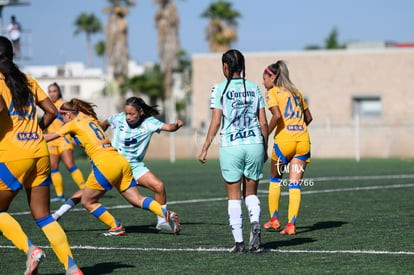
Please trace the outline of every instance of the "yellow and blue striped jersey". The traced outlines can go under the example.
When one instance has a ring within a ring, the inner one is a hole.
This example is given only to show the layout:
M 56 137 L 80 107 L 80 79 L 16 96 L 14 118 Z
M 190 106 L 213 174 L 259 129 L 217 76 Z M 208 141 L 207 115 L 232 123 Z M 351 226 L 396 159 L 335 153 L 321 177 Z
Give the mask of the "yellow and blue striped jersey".
M 92 161 L 102 153 L 110 151 L 117 151 L 111 144 L 110 140 L 106 135 L 96 119 L 92 117 L 81 112 L 71 121 L 66 123 L 59 129 L 55 132 L 59 135 L 62 136 L 69 134 L 74 138 L 75 142 L 83 148 Z
M 0 114 L 0 162 L 11 161 L 30 158 L 36 158 L 48 155 L 48 151 L 46 142 L 43 137 L 42 130 L 38 123 L 38 119 L 36 105 L 48 97 L 44 91 L 40 87 L 36 80 L 28 76 L 27 77 L 31 92 L 29 96 L 29 100 L 25 108 L 25 112 L 24 116 L 20 115 L 14 108 L 12 96 L 10 91 L 5 81 L 4 75 L 0 73 L 0 95 L 4 100 L 6 107 Z
M 276 126 L 276 131 L 274 140 L 277 142 L 289 140 L 292 141 L 298 141 L 309 140 L 309 135 L 307 130 L 307 126 L 304 120 L 304 112 L 308 107 L 302 95 L 298 90 L 294 97 L 289 91 L 282 87 L 274 87 L 268 91 L 267 98 L 267 108 L 270 109 L 275 106 L 279 108 L 282 118 Z

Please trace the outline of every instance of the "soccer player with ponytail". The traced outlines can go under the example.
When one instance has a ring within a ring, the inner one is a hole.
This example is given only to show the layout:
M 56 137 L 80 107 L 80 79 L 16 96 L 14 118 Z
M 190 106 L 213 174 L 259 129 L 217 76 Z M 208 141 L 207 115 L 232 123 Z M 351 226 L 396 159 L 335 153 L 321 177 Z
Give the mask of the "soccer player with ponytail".
M 207 152 L 221 124 L 220 135 L 220 147 L 219 156 L 221 172 L 226 184 L 228 199 L 228 214 L 231 230 L 235 243 L 234 247 L 229 251 L 232 253 L 245 253 L 245 245 L 243 240 L 242 221 L 242 190 L 246 207 L 249 213 L 250 228 L 249 251 L 254 252 L 261 252 L 260 202 L 257 195 L 258 182 L 263 176 L 262 169 L 267 157 L 267 147 L 268 127 L 265 112 L 265 103 L 257 84 L 245 79 L 245 58 L 239 50 L 231 49 L 222 55 L 222 68 L 226 80 L 213 86 L 211 93 L 210 105 L 212 116 L 205 143 L 198 158 L 201 163 L 206 163 Z
M 277 230 L 280 226 L 280 222 L 278 218 L 283 171 L 289 171 L 289 198 L 288 221 L 287 226 L 279 233 L 291 235 L 297 234 L 295 226 L 299 210 L 301 197 L 300 189 L 303 175 L 306 165 L 310 160 L 311 155 L 310 150 L 310 140 L 307 127 L 312 120 L 312 117 L 308 107 L 302 95 L 289 78 L 289 72 L 285 62 L 281 60 L 268 66 L 263 73 L 263 84 L 268 91 L 267 100 L 267 107 L 273 115 L 269 123 L 269 134 L 275 130 L 274 143 L 271 160 L 271 173 L 268 198 L 270 215 L 270 220 L 264 224 L 264 228 L 268 230 Z
M 20 250 L 27 254 L 25 275 L 32 274 L 38 274 L 38 266 L 46 256 L 42 249 L 35 246 L 24 232 L 20 225 L 7 211 L 12 201 L 21 189 L 25 188 L 31 213 L 36 223 L 46 236 L 55 254 L 66 270 L 66 275 L 78 275 L 83 274 L 74 261 L 65 232 L 51 215 L 49 206 L 51 178 L 50 174 L 51 169 L 47 145 L 42 132 L 57 117 L 57 110 L 46 94 L 40 87 L 37 81 L 21 72 L 13 61 L 13 48 L 11 43 L 6 37 L 0 36 L 0 232 Z M 38 122 L 37 106 L 43 110 L 44 114 Z M 2 262 L 2 270 L 7 270 L 7 264 L 13 264 Z
M 166 219 L 175 234 L 179 234 L 180 226 L 176 213 L 163 209 L 161 205 L 153 199 L 149 197 L 143 197 L 138 191 L 136 181 L 133 176 L 130 165 L 126 159 L 112 146 L 110 141 L 104 132 L 94 110 L 95 105 L 75 98 L 70 101 L 63 104 L 60 109 L 60 113 L 64 123 L 62 127 L 56 131 L 45 135 L 47 141 L 70 134 L 74 139 L 84 150 L 91 160 L 92 164 L 92 170 L 85 184 L 84 189 L 78 191 L 62 206 L 64 206 L 70 201 L 74 202 L 69 207 L 73 207 L 80 200 L 83 206 L 93 215 L 109 227 L 109 231 L 101 234 L 103 236 L 116 236 L 124 234 L 125 230 L 122 224 L 109 213 L 106 209 L 98 200 L 109 190 L 113 188 L 117 189 L 128 202 L 135 207 L 146 209 Z

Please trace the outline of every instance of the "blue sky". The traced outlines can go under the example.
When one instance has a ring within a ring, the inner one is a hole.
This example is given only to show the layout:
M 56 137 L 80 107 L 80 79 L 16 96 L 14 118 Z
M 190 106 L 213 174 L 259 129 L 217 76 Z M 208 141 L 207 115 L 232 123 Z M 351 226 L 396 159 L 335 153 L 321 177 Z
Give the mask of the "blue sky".
M 292 0 L 288 1 L 268 0 L 233 0 L 233 7 L 242 14 L 238 25 L 239 40 L 232 46 L 244 52 L 297 51 L 312 43 L 323 46 L 325 38 L 335 26 L 338 30 L 340 43 L 353 40 L 370 41 L 414 42 L 413 18 L 414 0 L 312 0 Z M 103 13 L 103 7 L 107 4 L 106 0 L 32 0 L 30 5 L 22 6 L 4 6 L 2 14 L 3 29 L 10 21 L 10 16 L 14 13 L 24 29 L 31 31 L 32 60 L 28 61 L 21 61 L 19 65 L 59 65 L 67 62 L 80 61 L 87 65 L 86 39 L 84 34 L 73 35 L 75 29 L 74 22 L 77 16 L 83 12 L 93 13 L 100 18 L 102 23 L 106 25 L 107 15 Z M 131 9 L 127 17 L 129 25 L 129 48 L 131 58 L 140 64 L 149 61 L 158 61 L 157 48 L 157 38 L 154 17 L 156 9 L 151 0 L 136 0 L 137 5 Z M 213 0 L 176 0 L 181 21 L 180 30 L 181 47 L 189 54 L 208 53 L 208 47 L 204 32 L 208 20 L 199 16 Z M 103 66 L 101 58 L 93 56 L 93 66 L 98 67 Z M 92 37 L 93 44 L 103 39 L 105 34 L 97 34 Z

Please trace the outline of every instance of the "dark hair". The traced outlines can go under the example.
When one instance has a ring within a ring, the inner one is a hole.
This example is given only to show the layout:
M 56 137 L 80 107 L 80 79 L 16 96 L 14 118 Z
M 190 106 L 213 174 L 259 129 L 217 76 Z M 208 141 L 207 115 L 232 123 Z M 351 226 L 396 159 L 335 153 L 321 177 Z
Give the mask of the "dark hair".
M 227 77 L 227 82 L 222 94 L 221 98 L 221 102 L 223 101 L 223 97 L 232 78 L 234 73 L 240 73 L 243 79 L 243 83 L 245 91 L 246 93 L 245 76 L 245 61 L 244 57 L 241 52 L 235 49 L 230 49 L 222 55 L 222 65 L 227 64 L 228 66 L 229 71 Z M 246 96 L 245 98 L 245 104 L 246 102 Z
M 98 119 L 96 114 L 94 110 L 95 104 L 91 103 L 75 98 L 74 98 L 67 102 L 63 103 L 61 107 L 60 106 L 60 110 L 67 111 L 71 111 L 78 112 L 80 111 L 95 118 L 96 119 Z
M 142 109 L 144 114 L 143 117 L 144 118 L 150 117 L 152 116 L 159 115 L 159 111 L 155 108 L 159 107 L 157 105 L 153 106 L 150 106 L 145 103 L 142 99 L 143 98 L 135 97 L 131 97 L 127 99 L 125 103 L 125 106 L 131 106 L 135 108 L 138 112 L 141 108 Z
M 62 94 L 60 86 L 55 82 L 53 82 L 53 83 L 48 86 L 48 87 L 55 86 L 57 88 L 58 92 L 58 99 L 61 99 L 63 97 Z
M 0 72 L 4 75 L 6 84 L 10 90 L 12 97 L 13 101 L 13 105 L 16 111 L 23 117 L 25 113 L 24 109 L 28 102 L 31 91 L 31 87 L 25 74 L 19 70 L 17 66 L 13 61 L 13 48 L 12 44 L 9 39 L 3 36 L 0 36 Z

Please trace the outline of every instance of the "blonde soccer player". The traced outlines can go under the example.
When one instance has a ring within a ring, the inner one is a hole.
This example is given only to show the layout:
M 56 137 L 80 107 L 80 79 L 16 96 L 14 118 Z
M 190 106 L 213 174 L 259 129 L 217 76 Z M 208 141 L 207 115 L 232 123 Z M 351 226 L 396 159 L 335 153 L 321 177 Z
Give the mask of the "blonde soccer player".
M 31 213 L 37 224 L 48 239 L 55 254 L 66 270 L 66 275 L 83 274 L 75 262 L 65 233 L 59 224 L 51 216 L 49 206 L 49 191 L 51 183 L 50 172 L 50 163 L 47 145 L 42 133 L 44 128 L 48 126 L 57 115 L 57 109 L 34 79 L 22 73 L 13 62 L 13 48 L 11 42 L 6 38 L 0 35 L 0 232 L 20 250 L 26 253 L 27 257 L 25 274 L 38 274 L 38 266 L 45 257 L 43 250 L 35 246 L 24 232 L 20 225 L 7 211 L 12 201 L 21 189 L 25 188 Z M 38 123 L 36 108 L 38 105 L 45 113 Z M 2 270 L 7 270 L 7 263 L 2 263 Z
M 311 157 L 311 147 L 309 135 L 307 127 L 312 120 L 310 111 L 301 93 L 290 80 L 288 68 L 284 61 L 280 60 L 275 63 L 268 66 L 263 73 L 263 84 L 268 91 L 267 98 L 267 107 L 272 114 L 269 124 L 269 134 L 275 130 L 274 143 L 271 160 L 271 172 L 269 188 L 268 200 L 270 216 L 270 220 L 264 224 L 264 228 L 268 230 L 276 230 L 280 228 L 279 213 L 279 205 L 281 190 L 283 172 L 289 172 L 289 179 L 287 183 L 289 191 L 289 198 L 288 221 L 286 227 L 279 233 L 284 234 L 292 235 L 296 234 L 296 223 L 300 206 L 301 196 L 300 190 L 304 171 Z
M 153 199 L 149 197 L 143 197 L 139 192 L 137 188 L 137 184 L 133 176 L 130 165 L 126 159 L 113 146 L 101 127 L 96 115 L 93 104 L 75 98 L 61 105 L 60 111 L 64 124 L 61 128 L 54 132 L 45 135 L 46 140 L 49 141 L 65 135 L 70 134 L 75 140 L 85 151 L 91 160 L 92 164 L 92 170 L 88 177 L 83 190 L 79 190 L 75 195 L 81 198 L 81 204 L 85 208 L 93 215 L 109 227 L 108 231 L 101 234 L 103 236 L 116 236 L 124 234 L 125 230 L 122 224 L 109 213 L 99 200 L 107 191 L 113 188 L 117 189 L 121 194 L 131 205 L 148 210 L 159 216 L 164 217 L 167 221 L 175 234 L 179 234 L 180 226 L 176 213 L 163 209 L 161 205 Z

